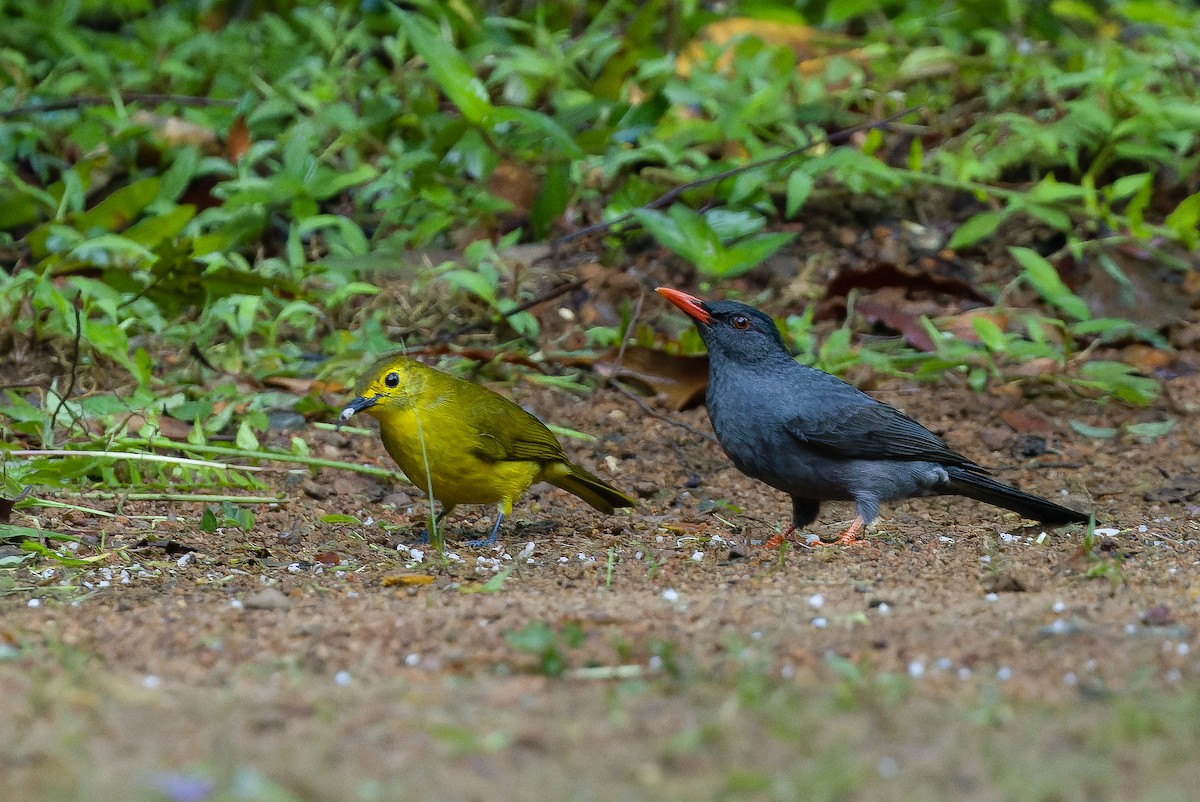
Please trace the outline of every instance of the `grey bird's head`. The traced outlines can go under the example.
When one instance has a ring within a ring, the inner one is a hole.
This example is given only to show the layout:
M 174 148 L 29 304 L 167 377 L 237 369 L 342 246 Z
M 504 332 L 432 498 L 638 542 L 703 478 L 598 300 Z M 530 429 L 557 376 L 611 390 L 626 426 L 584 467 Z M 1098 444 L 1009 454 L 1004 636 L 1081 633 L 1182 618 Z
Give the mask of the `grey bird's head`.
M 694 320 L 698 331 L 708 350 L 711 364 L 730 362 L 741 364 L 754 364 L 782 359 L 793 360 L 776 326 L 769 316 L 748 305 L 733 301 L 705 301 L 671 288 L 659 287 L 657 291 Z

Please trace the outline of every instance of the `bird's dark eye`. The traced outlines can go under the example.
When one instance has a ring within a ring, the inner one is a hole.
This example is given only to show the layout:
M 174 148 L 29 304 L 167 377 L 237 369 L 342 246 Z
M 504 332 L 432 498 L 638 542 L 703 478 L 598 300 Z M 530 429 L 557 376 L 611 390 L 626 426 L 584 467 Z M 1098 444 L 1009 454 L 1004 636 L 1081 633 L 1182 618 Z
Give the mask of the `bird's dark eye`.
M 400 379 L 398 373 L 392 372 L 385 377 L 384 382 L 387 387 L 394 388 L 398 386 Z
M 745 330 L 751 327 L 751 321 L 747 316 L 741 315 L 736 315 L 731 318 L 731 325 L 738 330 Z

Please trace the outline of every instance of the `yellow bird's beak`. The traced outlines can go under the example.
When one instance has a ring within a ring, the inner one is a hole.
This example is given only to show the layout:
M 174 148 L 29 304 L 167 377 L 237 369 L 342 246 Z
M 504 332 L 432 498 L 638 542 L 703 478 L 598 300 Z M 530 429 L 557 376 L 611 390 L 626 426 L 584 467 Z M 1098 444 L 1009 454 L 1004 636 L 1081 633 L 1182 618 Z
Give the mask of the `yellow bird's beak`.
M 353 415 L 370 407 L 377 403 L 378 397 L 374 396 L 371 397 L 359 396 L 351 400 L 341 411 L 338 418 L 338 425 L 339 427 L 348 421 Z

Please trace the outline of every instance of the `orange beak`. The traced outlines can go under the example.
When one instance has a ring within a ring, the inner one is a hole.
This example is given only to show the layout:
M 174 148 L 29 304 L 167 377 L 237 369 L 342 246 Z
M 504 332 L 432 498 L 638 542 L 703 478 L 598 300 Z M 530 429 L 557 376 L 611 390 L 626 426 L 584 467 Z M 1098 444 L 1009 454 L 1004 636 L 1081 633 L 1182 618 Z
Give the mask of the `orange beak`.
M 708 325 L 712 319 L 709 312 L 705 309 L 702 300 L 678 290 L 665 287 L 657 287 L 656 291 L 685 313 L 700 323 Z

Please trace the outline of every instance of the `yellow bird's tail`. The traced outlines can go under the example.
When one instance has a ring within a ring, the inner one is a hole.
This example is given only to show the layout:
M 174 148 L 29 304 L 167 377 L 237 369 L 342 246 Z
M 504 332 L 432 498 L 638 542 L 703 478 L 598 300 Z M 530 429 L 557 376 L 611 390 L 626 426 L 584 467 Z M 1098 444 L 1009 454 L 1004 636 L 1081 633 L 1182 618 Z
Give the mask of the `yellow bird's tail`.
M 577 496 L 602 513 L 611 514 L 617 507 L 635 507 L 635 500 L 584 469 L 565 461 L 554 464 L 545 468 L 542 479 Z

